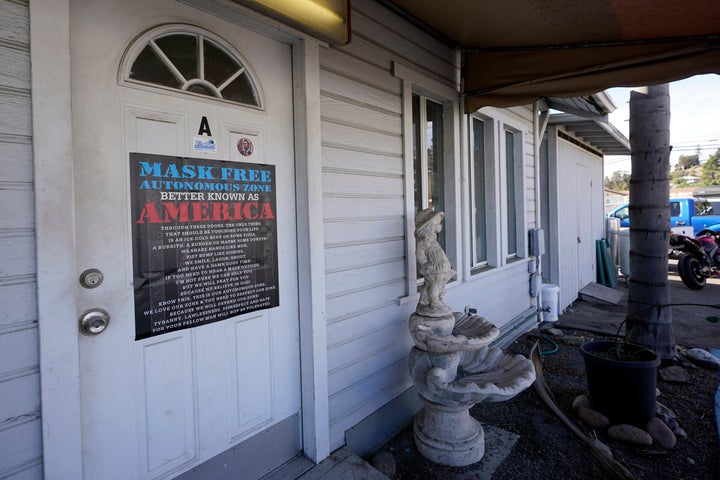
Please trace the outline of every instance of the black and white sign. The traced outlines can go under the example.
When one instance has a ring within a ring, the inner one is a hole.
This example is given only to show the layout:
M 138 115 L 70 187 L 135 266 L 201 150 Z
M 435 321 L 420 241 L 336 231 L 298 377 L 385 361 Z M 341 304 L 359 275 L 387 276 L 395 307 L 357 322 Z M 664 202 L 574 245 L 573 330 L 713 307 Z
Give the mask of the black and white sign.
M 135 153 L 130 153 L 130 162 L 136 340 L 223 320 L 244 313 L 279 306 L 275 165 L 268 165 Z

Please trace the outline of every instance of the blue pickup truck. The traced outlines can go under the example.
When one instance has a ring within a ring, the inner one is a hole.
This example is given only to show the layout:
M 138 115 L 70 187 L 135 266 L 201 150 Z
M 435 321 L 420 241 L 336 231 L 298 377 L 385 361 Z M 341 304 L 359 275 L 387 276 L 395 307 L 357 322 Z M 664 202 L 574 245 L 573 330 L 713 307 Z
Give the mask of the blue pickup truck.
M 720 233 L 720 214 L 715 214 L 712 204 L 706 200 L 695 198 L 670 198 L 670 224 L 671 228 L 692 227 L 693 231 L 692 235 L 696 235 L 706 228 Z M 608 213 L 607 216 L 621 219 L 621 227 L 629 227 L 629 204 L 626 203 Z

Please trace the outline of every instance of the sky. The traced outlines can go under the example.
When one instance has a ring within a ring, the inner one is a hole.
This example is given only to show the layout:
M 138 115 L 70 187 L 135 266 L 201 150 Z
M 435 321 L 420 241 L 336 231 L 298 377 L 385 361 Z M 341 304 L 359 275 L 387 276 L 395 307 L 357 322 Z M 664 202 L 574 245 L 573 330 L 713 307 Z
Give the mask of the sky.
M 711 74 L 692 77 L 671 83 L 670 88 L 671 113 L 670 138 L 673 148 L 670 160 L 670 165 L 675 165 L 680 155 L 694 155 L 700 146 L 700 161 L 704 160 L 720 148 L 720 76 Z M 609 115 L 610 122 L 627 137 L 629 137 L 629 106 L 630 88 L 613 88 L 606 90 L 618 108 Z M 612 156 L 605 156 L 605 176 L 609 176 L 616 171 L 630 172 L 630 155 L 624 157 Z

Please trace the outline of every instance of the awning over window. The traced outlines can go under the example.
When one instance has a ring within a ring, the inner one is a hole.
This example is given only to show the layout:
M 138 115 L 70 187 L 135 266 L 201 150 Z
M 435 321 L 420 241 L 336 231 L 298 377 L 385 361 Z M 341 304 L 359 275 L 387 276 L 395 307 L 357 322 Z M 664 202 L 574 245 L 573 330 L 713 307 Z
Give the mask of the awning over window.
M 720 2 L 713 0 L 515 0 L 492 1 L 460 0 L 385 0 L 385 4 L 394 5 L 464 51 L 463 81 L 466 97 L 465 110 L 469 112 L 488 105 L 502 107 L 527 104 L 544 97 L 570 97 L 588 95 L 615 86 L 638 86 L 659 84 L 707 73 L 720 73 Z

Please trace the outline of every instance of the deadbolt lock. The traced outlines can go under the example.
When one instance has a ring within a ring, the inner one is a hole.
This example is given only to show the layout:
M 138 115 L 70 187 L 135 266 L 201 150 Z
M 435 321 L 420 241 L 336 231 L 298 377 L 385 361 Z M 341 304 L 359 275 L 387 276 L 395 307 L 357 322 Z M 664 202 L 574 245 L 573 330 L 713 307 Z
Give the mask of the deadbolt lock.
M 102 283 L 104 278 L 102 272 L 98 269 L 92 268 L 84 271 L 80 274 L 79 280 L 80 284 L 85 288 L 90 289 L 98 287 Z

